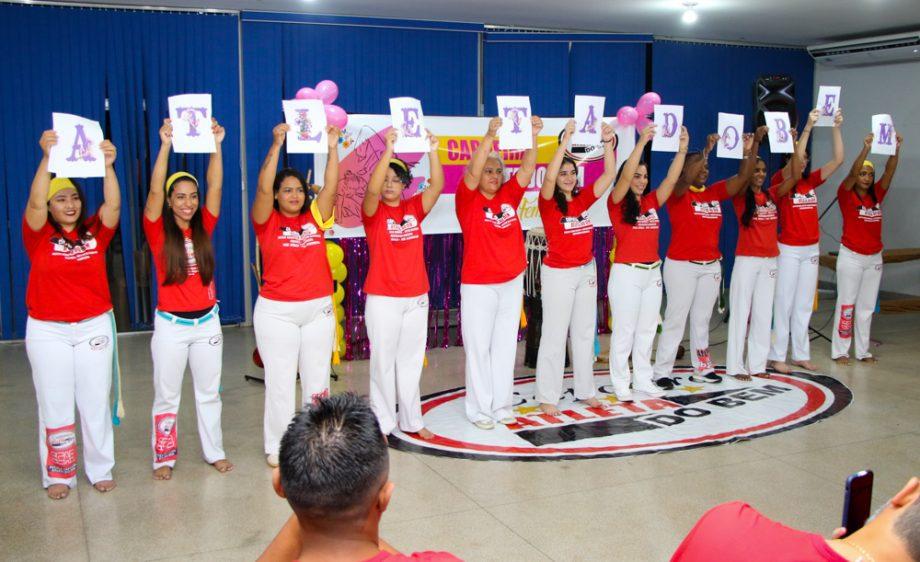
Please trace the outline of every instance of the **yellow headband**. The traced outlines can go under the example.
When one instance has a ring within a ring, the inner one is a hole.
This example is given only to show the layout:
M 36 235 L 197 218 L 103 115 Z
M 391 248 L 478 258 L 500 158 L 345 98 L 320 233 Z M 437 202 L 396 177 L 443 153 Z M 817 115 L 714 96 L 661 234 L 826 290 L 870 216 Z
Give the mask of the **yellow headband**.
M 66 189 L 76 189 L 75 184 L 70 179 L 62 177 L 56 177 L 51 180 L 47 197 L 47 201 L 49 201 L 59 192 Z
M 389 162 L 390 164 L 394 164 L 396 165 L 408 173 L 410 171 L 409 170 L 406 164 L 402 161 L 398 159 L 392 158 L 391 158 Z
M 168 195 L 174 183 L 179 180 L 185 178 L 189 179 L 195 183 L 196 187 L 198 186 L 198 182 L 196 178 L 188 172 L 180 171 L 173 174 L 167 179 L 165 188 L 167 195 Z
M 874 165 L 872 162 L 868 160 L 864 160 L 863 165 L 863 167 L 868 167 L 874 171 Z

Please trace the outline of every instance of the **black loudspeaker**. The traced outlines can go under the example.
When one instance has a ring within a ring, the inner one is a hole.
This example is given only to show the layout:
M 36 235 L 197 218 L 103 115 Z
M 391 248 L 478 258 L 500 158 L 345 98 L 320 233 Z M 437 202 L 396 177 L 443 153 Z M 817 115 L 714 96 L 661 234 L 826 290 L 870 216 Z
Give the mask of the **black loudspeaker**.
M 795 83 L 791 76 L 785 75 L 769 75 L 758 78 L 755 83 L 754 88 L 755 123 L 757 127 L 765 124 L 763 111 L 776 111 L 787 112 L 790 117 L 790 122 L 793 128 L 797 127 L 798 119 L 795 101 Z

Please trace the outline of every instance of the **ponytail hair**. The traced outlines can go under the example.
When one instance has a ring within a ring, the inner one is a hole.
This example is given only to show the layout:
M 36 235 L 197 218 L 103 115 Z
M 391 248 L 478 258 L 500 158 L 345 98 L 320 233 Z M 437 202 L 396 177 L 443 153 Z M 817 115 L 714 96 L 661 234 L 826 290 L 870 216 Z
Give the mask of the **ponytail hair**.
M 182 284 L 188 278 L 188 258 L 186 250 L 184 234 L 177 224 L 172 208 L 168 204 L 168 198 L 164 203 L 162 214 L 162 219 L 164 231 L 164 256 L 166 264 L 166 273 L 164 285 Z M 191 238 L 198 271 L 202 284 L 207 285 L 212 281 L 215 268 L 215 261 L 213 248 L 210 237 L 204 228 L 201 203 L 190 220 Z

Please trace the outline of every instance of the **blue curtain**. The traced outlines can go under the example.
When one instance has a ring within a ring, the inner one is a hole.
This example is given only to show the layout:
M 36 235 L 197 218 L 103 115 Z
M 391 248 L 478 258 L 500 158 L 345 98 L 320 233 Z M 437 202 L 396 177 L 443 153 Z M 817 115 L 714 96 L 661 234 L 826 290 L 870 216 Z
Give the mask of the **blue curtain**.
M 806 115 L 813 105 L 814 62 L 803 49 L 793 49 L 656 41 L 653 46 L 652 67 L 653 90 L 660 94 L 665 104 L 684 105 L 684 122 L 691 136 L 691 150 L 702 148 L 707 134 L 715 131 L 718 112 L 745 114 L 745 127 L 750 131 L 754 113 L 754 83 L 760 76 L 771 74 L 788 74 L 794 79 L 796 88 L 796 105 L 800 116 Z M 730 201 L 723 203 L 723 224 L 720 239 L 720 248 L 724 258 L 726 277 L 730 279 L 738 233 L 738 224 Z M 739 163 L 735 160 L 719 159 L 713 153 L 710 157 L 710 181 L 717 181 L 737 173 Z M 665 176 L 670 160 L 668 155 L 652 153 L 652 181 L 657 185 Z M 670 238 L 670 224 L 666 221 L 662 221 L 661 246 L 663 255 Z
M 510 41 L 506 39 L 491 39 L 495 34 L 486 34 L 483 57 L 483 100 L 486 116 L 497 115 L 496 95 L 530 95 L 532 112 L 536 115 L 551 117 L 561 117 L 572 114 L 572 107 L 570 103 L 570 74 L 569 43 L 565 41 L 544 42 L 532 41 Z

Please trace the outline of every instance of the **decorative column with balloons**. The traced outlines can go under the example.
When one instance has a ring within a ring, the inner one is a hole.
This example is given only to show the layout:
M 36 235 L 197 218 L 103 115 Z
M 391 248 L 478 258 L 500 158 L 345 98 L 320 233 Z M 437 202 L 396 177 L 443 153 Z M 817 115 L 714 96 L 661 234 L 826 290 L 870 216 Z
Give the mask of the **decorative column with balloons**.
M 345 296 L 344 281 L 347 276 L 347 269 L 344 263 L 344 251 L 336 242 L 326 241 L 326 252 L 334 283 L 333 301 L 336 324 L 335 341 L 333 351 L 332 364 L 339 364 L 346 351 L 346 341 L 344 335 L 344 325 L 345 315 L 343 303 Z

